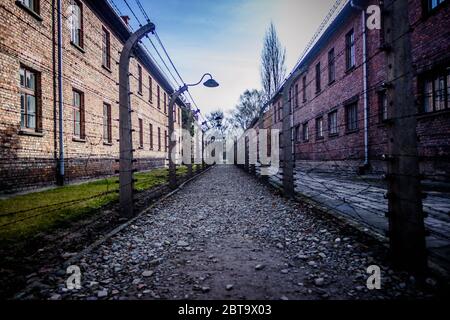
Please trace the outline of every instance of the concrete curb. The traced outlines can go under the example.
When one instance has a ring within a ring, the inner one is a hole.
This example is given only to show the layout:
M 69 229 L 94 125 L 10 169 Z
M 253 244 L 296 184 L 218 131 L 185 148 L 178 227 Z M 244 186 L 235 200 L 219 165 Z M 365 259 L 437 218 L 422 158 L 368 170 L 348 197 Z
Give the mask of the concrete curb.
M 65 268 L 73 264 L 78 260 L 94 249 L 98 247 L 105 242 L 128 227 L 144 215 L 146 214 L 163 201 L 169 198 L 180 191 L 189 183 L 193 181 L 212 169 L 213 165 L 184 182 L 176 189 L 157 200 L 147 208 L 141 212 L 135 217 L 121 225 L 116 228 L 103 237 L 87 247 L 63 263 L 63 265 Z

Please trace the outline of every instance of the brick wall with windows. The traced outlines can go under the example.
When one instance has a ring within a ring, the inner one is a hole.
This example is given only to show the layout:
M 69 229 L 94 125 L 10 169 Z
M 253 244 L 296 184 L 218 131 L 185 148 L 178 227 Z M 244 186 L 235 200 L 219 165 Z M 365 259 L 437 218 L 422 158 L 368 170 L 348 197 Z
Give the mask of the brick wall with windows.
M 0 156 L 0 192 L 11 191 L 55 183 L 57 170 L 58 144 L 58 125 L 57 84 L 54 80 L 56 71 L 53 58 L 54 38 L 53 12 L 49 1 L 23 1 L 7 0 L 0 3 L 0 82 Z M 69 4 L 77 4 L 73 8 L 81 20 L 70 28 L 65 15 L 63 19 L 63 52 L 64 138 L 66 169 L 66 183 L 81 179 L 113 175 L 118 166 L 115 160 L 119 156 L 118 104 L 118 60 L 124 36 L 115 23 L 120 20 L 106 5 L 106 1 L 79 0 L 71 1 L 63 1 L 63 12 L 69 12 Z M 172 89 L 163 84 L 146 63 L 133 58 L 130 64 L 130 77 L 132 115 L 133 139 L 137 169 L 144 170 L 165 165 L 166 153 L 162 150 L 151 149 L 150 128 L 167 128 L 169 118 L 158 107 L 162 102 L 155 95 L 157 86 L 168 96 Z M 138 133 L 139 125 L 138 119 L 142 119 L 142 140 Z M 144 148 L 137 149 L 141 141 Z M 139 77 L 138 65 L 142 69 Z
M 321 40 L 311 49 L 310 53 L 300 66 L 304 71 L 293 83 L 295 96 L 290 95 L 292 100 L 299 100 L 298 107 L 294 102 L 294 132 L 301 133 L 301 139 L 294 139 L 296 165 L 321 170 L 359 172 L 364 163 L 364 120 L 362 36 L 361 16 L 359 10 L 347 10 L 345 17 L 333 26 L 331 34 Z M 416 95 L 416 105 L 410 106 L 416 110 L 418 122 L 417 129 L 421 170 L 430 179 L 449 179 L 450 165 L 450 75 L 450 38 L 447 33 L 450 28 L 450 0 L 410 0 L 409 14 L 411 26 L 411 38 L 414 74 L 414 85 L 412 94 Z M 368 104 L 369 152 L 370 166 L 364 172 L 385 173 L 386 163 L 382 159 L 382 155 L 387 153 L 387 133 L 391 105 L 386 96 L 386 56 L 383 51 L 383 30 L 367 30 L 368 78 Z M 272 127 L 281 129 L 281 118 L 277 112 L 281 97 L 278 92 L 271 102 L 271 111 L 274 116 Z M 365 5 L 382 4 L 376 0 L 368 0 Z

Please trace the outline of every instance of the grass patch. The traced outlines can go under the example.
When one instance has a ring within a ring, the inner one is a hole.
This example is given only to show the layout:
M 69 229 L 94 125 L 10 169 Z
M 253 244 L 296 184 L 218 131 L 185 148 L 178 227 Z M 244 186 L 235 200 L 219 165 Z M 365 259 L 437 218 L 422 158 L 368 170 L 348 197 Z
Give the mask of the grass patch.
M 57 227 L 62 227 L 76 220 L 88 217 L 104 206 L 118 200 L 118 177 L 113 177 L 91 182 L 55 188 L 50 190 L 15 196 L 4 200 L 0 200 L 0 240 L 3 246 L 13 241 L 18 241 L 31 238 L 39 233 L 48 231 Z M 137 173 L 134 176 L 137 181 L 134 188 L 138 191 L 144 191 L 166 183 L 168 176 L 168 169 L 162 168 L 147 172 Z M 187 167 L 177 167 L 177 175 L 181 176 L 187 173 Z

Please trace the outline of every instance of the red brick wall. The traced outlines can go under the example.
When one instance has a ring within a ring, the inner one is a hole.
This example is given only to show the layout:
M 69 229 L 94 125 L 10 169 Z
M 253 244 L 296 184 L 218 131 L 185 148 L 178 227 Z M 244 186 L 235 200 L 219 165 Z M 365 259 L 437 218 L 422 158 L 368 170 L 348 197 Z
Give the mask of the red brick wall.
M 43 21 L 40 21 L 16 4 L 14 0 L 8 0 L 0 2 L 0 19 L 2 23 L 0 30 L 0 132 L 1 139 L 0 184 L 0 192 L 55 183 L 58 148 L 58 130 L 54 120 L 59 118 L 54 97 L 55 84 L 54 77 L 53 14 L 50 1 L 41 1 L 40 13 Z M 67 9 L 70 1 L 63 1 L 63 41 L 64 139 L 66 163 L 66 181 L 71 181 L 114 174 L 117 166 L 114 160 L 118 158 L 119 153 L 118 108 L 118 61 L 122 43 L 107 22 L 101 21 L 87 4 L 83 2 L 84 50 L 80 50 L 70 43 L 70 31 L 67 26 Z M 167 157 L 162 139 L 162 151 L 157 150 L 157 128 L 161 127 L 161 132 L 167 131 L 168 118 L 164 111 L 164 91 L 161 87 L 161 109 L 157 109 L 156 87 L 158 83 L 153 79 L 153 103 L 149 102 L 148 78 L 150 73 L 143 64 L 143 92 L 142 96 L 137 93 L 137 60 L 133 58 L 130 67 L 130 86 L 134 94 L 131 97 L 132 113 L 132 126 L 136 131 L 133 135 L 133 141 L 136 151 L 135 156 L 138 160 L 138 169 L 145 170 L 157 166 L 163 166 Z M 34 69 L 40 73 L 40 93 L 39 103 L 42 109 L 43 136 L 20 135 L 20 120 L 19 69 L 21 64 Z M 72 89 L 83 91 L 85 101 L 85 141 L 74 141 L 73 136 Z M 111 71 L 102 67 L 102 26 L 111 31 Z M 112 144 L 105 144 L 103 138 L 103 103 L 110 103 L 112 112 Z M 143 119 L 144 148 L 138 149 L 139 134 L 138 129 L 138 117 Z M 153 124 L 153 135 L 154 149 L 150 150 L 149 123 Z

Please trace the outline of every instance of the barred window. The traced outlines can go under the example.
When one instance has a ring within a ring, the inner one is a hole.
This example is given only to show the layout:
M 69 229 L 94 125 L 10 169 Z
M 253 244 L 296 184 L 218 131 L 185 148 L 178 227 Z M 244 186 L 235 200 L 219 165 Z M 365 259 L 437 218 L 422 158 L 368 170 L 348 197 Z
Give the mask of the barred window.
M 141 148 L 142 149 L 144 145 L 143 127 L 143 121 L 142 119 L 138 119 L 139 129 L 139 148 Z
M 445 71 L 434 74 L 425 78 L 423 84 L 423 112 L 431 112 L 444 110 L 450 108 L 450 70 L 448 67 Z
M 337 112 L 338 111 L 334 111 L 330 113 L 329 113 L 328 117 L 329 135 L 337 135 L 338 133 L 337 113 Z

